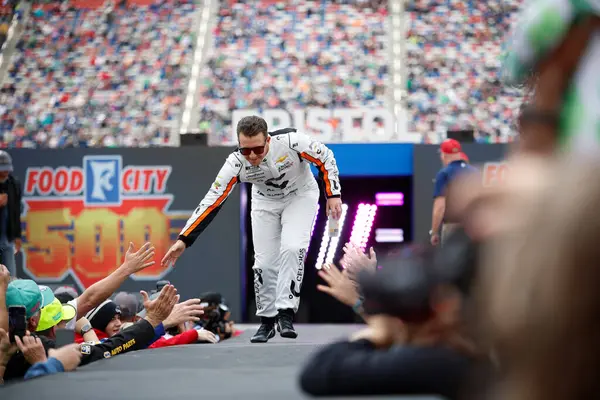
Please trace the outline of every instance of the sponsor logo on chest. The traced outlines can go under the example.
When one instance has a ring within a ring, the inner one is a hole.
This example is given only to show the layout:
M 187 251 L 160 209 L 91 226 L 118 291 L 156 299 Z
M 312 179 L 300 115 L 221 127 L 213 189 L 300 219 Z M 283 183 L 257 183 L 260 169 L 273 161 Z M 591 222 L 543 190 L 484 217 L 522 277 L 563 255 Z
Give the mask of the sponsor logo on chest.
M 288 169 L 292 167 L 294 163 L 290 158 L 288 155 L 285 155 L 280 157 L 276 160 L 275 164 L 277 168 L 278 172 L 281 172 Z

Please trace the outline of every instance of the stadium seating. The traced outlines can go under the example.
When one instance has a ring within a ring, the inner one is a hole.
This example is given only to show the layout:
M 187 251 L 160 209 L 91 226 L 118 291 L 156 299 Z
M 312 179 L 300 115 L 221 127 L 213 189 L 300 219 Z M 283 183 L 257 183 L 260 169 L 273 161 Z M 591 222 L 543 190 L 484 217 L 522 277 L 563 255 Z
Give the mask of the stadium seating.
M 31 17 L 19 44 L 0 94 L 0 132 L 5 147 L 137 146 L 167 145 L 169 133 L 180 117 L 192 55 L 197 6 L 194 0 L 168 0 L 148 6 L 141 0 L 113 4 L 99 0 L 79 0 L 72 3 L 53 3 L 33 6 Z
M 357 0 L 327 1 L 289 0 L 284 2 L 269 0 L 222 1 L 214 34 L 214 49 L 210 59 L 203 70 L 199 93 L 201 131 L 220 136 L 223 141 L 228 137 L 232 109 L 284 108 L 290 110 L 307 107 L 321 107 L 332 108 L 370 106 L 379 107 L 384 105 L 384 92 L 388 77 L 388 60 L 385 46 L 388 39 L 386 32 L 387 1 Z
M 406 5 L 407 45 L 406 69 L 408 80 L 408 94 L 407 105 L 410 117 L 409 131 L 423 133 L 425 142 L 438 142 L 448 129 L 475 129 L 477 142 L 511 141 L 515 116 L 521 103 L 521 91 L 517 88 L 505 88 L 498 80 L 502 43 L 520 4 L 520 0 L 463 1 L 459 0 L 413 0 Z

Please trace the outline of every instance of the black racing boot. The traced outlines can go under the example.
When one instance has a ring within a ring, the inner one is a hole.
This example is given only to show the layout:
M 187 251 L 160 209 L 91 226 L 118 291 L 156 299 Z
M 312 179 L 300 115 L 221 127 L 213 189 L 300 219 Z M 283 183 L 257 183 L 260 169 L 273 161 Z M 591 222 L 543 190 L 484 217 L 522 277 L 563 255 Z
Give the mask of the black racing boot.
M 271 318 L 261 317 L 261 324 L 255 335 L 251 339 L 251 343 L 266 343 L 267 341 L 275 336 L 275 319 Z
M 298 336 L 293 326 L 294 313 L 292 309 L 283 309 L 279 311 L 277 318 L 277 331 L 280 333 L 281 337 L 294 339 Z

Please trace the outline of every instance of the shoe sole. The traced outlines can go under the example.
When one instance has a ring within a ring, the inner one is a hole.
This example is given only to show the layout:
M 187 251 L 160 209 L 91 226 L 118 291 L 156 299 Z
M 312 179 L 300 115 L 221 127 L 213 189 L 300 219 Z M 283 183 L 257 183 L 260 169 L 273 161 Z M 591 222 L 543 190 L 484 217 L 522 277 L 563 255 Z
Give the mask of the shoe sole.
M 254 340 L 254 338 L 251 338 L 250 342 L 253 343 L 267 343 L 268 341 L 269 340 L 275 336 L 275 331 L 274 329 L 270 331 L 268 336 L 267 339 L 268 340 Z

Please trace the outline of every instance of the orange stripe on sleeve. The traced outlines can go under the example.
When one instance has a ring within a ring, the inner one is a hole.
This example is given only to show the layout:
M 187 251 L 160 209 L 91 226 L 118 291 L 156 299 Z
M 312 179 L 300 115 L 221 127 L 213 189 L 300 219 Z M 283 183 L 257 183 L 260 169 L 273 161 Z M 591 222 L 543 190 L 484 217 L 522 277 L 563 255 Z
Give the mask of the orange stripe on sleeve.
M 323 176 L 325 183 L 325 188 L 327 196 L 333 196 L 333 194 L 331 190 L 331 185 L 329 179 L 328 172 L 323 163 L 323 162 L 303 152 L 302 154 L 301 152 L 301 157 L 316 165 L 323 174 Z
M 184 236 L 188 236 L 204 219 L 218 207 L 219 207 L 228 196 L 237 181 L 237 177 L 233 177 L 227 185 L 225 190 L 218 199 L 201 214 L 188 229 L 184 232 Z

